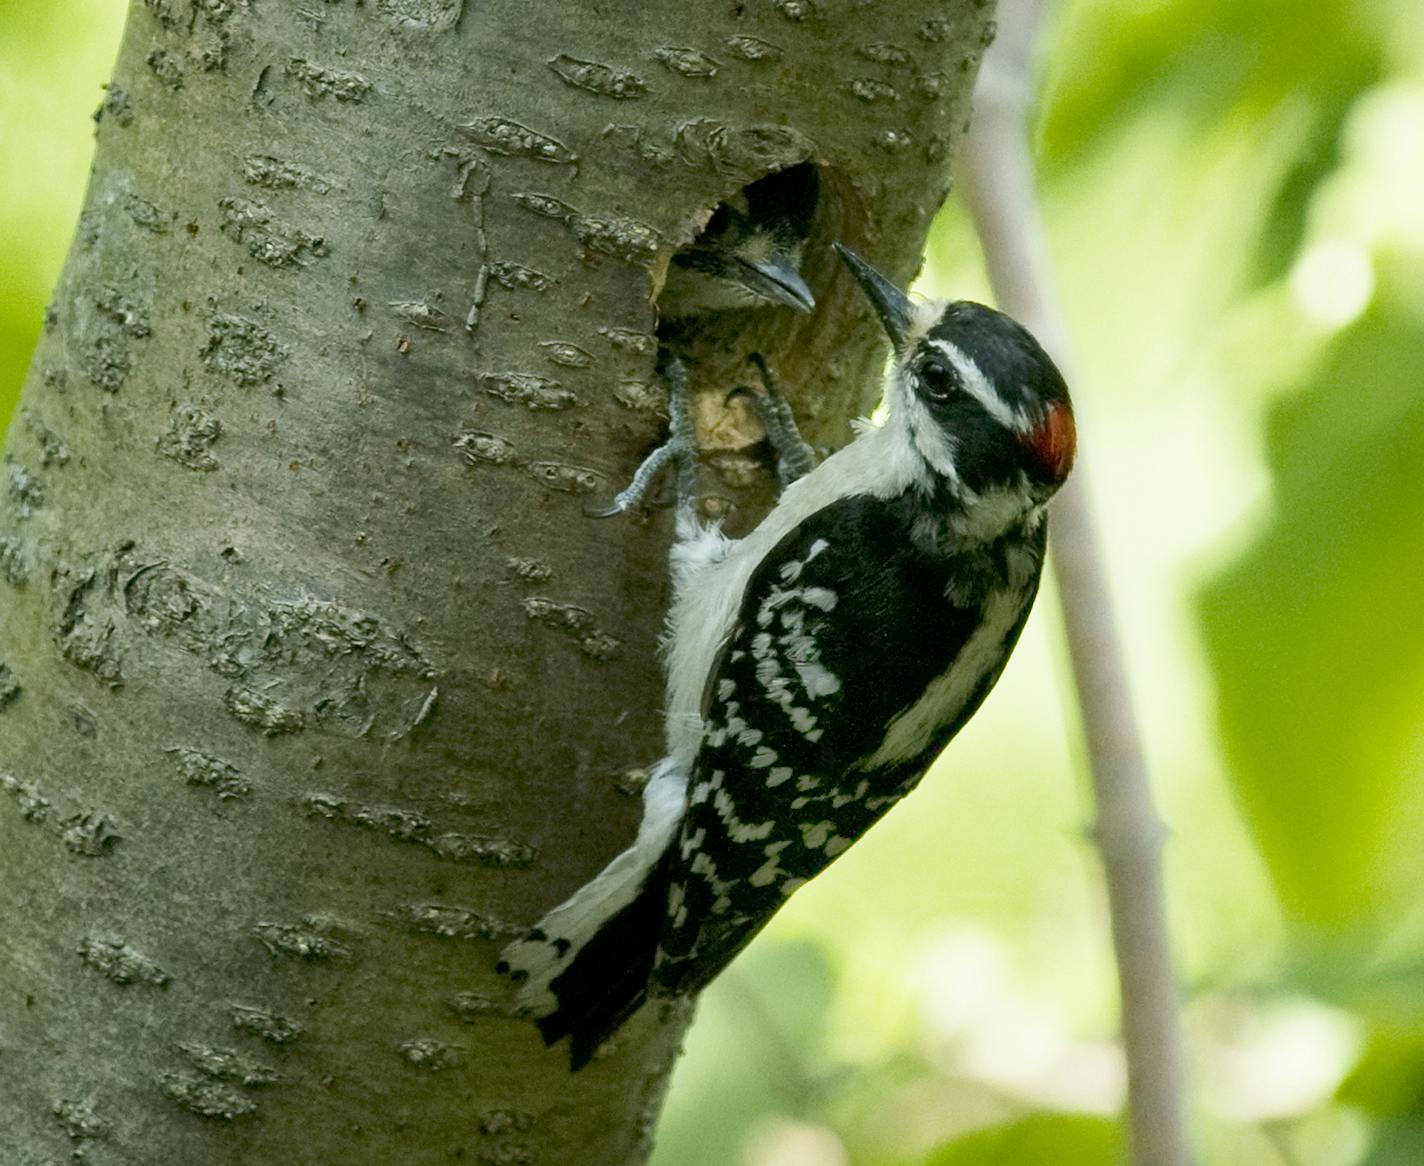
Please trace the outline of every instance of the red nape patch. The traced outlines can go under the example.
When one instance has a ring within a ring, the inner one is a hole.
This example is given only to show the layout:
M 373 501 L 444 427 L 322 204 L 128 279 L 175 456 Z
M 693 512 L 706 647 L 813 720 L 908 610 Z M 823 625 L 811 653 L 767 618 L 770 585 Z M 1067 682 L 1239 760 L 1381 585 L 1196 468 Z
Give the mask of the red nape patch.
M 1032 452 L 1051 481 L 1062 482 L 1067 476 L 1073 464 L 1076 448 L 1076 429 L 1071 405 L 1066 401 L 1055 401 L 1049 405 L 1044 421 L 1024 437 L 1024 443 Z

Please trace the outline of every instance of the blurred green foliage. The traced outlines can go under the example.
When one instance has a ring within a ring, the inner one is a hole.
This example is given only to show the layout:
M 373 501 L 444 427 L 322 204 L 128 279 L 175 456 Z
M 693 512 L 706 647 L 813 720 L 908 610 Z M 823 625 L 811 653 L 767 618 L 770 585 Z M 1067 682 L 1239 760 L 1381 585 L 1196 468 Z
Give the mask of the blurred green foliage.
M 98 106 L 114 59 L 126 7 L 122 0 L 0 0 L 0 215 L 0 431 L 8 421 L 41 326 L 44 308 L 68 247 L 80 209 L 92 148 L 92 124 L 88 117 Z
M 1046 33 L 1040 151 L 1048 227 L 1080 359 L 1076 390 L 1086 470 L 1102 516 L 1141 718 L 1171 839 L 1171 906 L 1189 998 L 1194 1120 L 1206 1162 L 1234 1166 L 1401 1166 L 1424 1161 L 1424 473 L 1424 8 L 1414 0 L 1153 0 L 1069 0 Z M 1115 1047 L 1115 984 L 1096 863 L 1082 830 L 1091 817 L 1049 589 L 996 695 L 915 796 L 803 893 L 705 998 L 663 1118 L 655 1166 L 928 1166 L 1112 1162 L 1120 1152 L 1121 1062 Z M 120 0 L 0 4 L 0 424 L 7 418 L 80 205 L 95 107 L 123 20 Z M 937 226 L 924 288 L 935 294 L 986 296 L 967 224 L 952 205 Z
M 1375 305 L 1328 344 L 1315 368 L 1267 415 L 1266 438 L 1274 490 L 1273 514 L 1248 551 L 1204 590 L 1200 608 L 1209 652 L 1217 667 L 1222 730 L 1243 808 L 1272 869 L 1284 903 L 1301 921 L 1350 930 L 1351 943 L 1386 939 L 1399 923 L 1399 909 L 1424 888 L 1424 846 L 1390 845 L 1397 838 L 1424 844 L 1424 792 L 1418 788 L 1424 746 L 1424 420 L 1419 361 L 1424 352 L 1424 324 L 1381 285 Z
M 1071 1163 L 1075 1166 L 1112 1166 L 1120 1160 L 1123 1147 L 1120 1132 L 1115 1124 L 1108 1120 L 1055 1114 L 1033 1114 L 1019 1120 L 977 1131 L 947 1144 L 933 1152 L 924 1161 L 924 1166 L 980 1166 L 984 1163 Z

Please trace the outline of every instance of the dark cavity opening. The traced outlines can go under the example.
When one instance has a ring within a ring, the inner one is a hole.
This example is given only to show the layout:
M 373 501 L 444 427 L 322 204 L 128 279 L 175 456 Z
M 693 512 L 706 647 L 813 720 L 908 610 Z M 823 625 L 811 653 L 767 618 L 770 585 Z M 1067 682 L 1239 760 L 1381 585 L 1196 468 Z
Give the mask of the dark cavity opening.
M 757 179 L 717 205 L 701 234 L 673 256 L 658 301 L 660 338 L 668 339 L 692 326 L 714 323 L 708 317 L 739 311 L 809 314 L 815 307 L 815 294 L 805 276 L 804 266 L 821 196 L 821 177 L 815 164 L 799 163 Z

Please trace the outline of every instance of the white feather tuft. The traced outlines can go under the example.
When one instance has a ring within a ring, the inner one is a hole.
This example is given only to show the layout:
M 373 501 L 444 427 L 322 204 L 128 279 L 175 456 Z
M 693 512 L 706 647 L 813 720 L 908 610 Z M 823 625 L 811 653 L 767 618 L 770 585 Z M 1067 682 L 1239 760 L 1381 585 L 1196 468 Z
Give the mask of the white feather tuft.
M 649 874 L 670 843 L 685 810 L 688 772 L 666 757 L 655 768 L 644 791 L 644 815 L 635 843 L 612 860 L 596 877 L 543 917 L 528 936 L 509 945 L 501 955 L 511 975 L 522 982 L 515 1001 L 521 1012 L 541 1019 L 556 1010 L 558 1002 L 550 986 L 606 922 L 635 899 Z

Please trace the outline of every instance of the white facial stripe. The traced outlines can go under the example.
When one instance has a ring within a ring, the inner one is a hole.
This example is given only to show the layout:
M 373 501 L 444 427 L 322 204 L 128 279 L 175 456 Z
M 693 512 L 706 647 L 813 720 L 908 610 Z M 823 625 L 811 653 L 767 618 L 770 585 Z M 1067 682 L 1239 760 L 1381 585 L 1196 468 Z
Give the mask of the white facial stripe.
M 1025 432 L 1029 427 L 1027 416 L 1010 408 L 997 392 L 974 360 L 950 341 L 938 338 L 928 340 L 928 344 L 945 355 L 959 372 L 963 388 L 1000 424 L 1016 432 Z
M 953 439 L 929 412 L 924 403 L 910 386 L 911 371 L 900 365 L 893 374 L 889 418 L 887 425 L 904 431 L 906 441 L 932 469 L 958 487 L 958 476 L 955 464 L 955 447 Z

